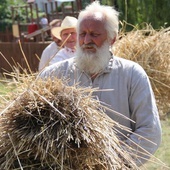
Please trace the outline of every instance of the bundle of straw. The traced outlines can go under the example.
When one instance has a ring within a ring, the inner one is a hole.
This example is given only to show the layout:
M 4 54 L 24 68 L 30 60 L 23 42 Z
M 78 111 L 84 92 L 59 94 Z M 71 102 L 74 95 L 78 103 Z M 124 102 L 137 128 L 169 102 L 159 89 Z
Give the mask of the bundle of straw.
M 0 120 L 0 169 L 10 170 L 13 169 L 46 170 L 50 169 L 57 170 L 107 170 L 130 169 L 125 164 L 131 165 L 131 169 L 138 169 L 129 154 L 123 148 L 121 142 L 117 137 L 114 129 L 118 127 L 123 128 L 117 123 L 110 119 L 104 112 L 104 110 L 98 101 L 93 99 L 91 96 L 93 89 L 83 89 L 72 87 L 68 87 L 63 84 L 61 80 L 55 79 L 57 80 L 49 80 L 45 82 L 40 80 L 35 81 L 31 84 L 21 87 L 21 85 L 18 87 L 23 89 L 16 92 L 9 97 L 10 99 L 7 106 L 7 102 L 1 111 Z M 29 78 L 27 78 L 22 82 L 27 82 Z
M 114 54 L 121 57 L 132 60 L 138 63 L 144 68 L 148 75 L 151 81 L 158 105 L 159 110 L 162 111 L 162 115 L 170 111 L 170 102 L 169 104 L 170 98 L 170 54 L 170 28 L 162 29 L 157 31 L 153 29 L 150 25 L 147 25 L 147 27 L 141 30 L 135 29 L 133 31 L 125 33 L 120 33 L 120 37 L 115 44 L 113 51 Z

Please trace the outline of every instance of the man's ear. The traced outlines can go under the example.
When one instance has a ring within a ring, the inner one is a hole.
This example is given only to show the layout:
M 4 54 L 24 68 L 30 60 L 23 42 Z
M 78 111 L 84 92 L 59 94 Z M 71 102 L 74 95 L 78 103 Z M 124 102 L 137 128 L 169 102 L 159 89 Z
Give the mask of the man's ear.
M 113 45 L 115 43 L 116 39 L 116 37 L 115 37 L 111 40 L 110 41 L 111 45 Z

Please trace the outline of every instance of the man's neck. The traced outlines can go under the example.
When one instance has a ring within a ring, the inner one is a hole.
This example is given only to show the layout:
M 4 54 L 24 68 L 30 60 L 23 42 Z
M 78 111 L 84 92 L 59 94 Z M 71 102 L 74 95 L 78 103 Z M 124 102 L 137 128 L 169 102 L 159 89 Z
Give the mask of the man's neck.
M 99 73 L 94 73 L 90 74 L 91 80 L 94 81 L 94 80 L 102 71 L 97 72 Z

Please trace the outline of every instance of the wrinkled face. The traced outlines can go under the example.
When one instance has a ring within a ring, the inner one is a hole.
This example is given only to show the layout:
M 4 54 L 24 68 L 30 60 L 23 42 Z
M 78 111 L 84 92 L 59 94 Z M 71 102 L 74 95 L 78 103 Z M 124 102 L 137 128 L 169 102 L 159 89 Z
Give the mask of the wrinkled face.
M 107 33 L 105 28 L 104 25 L 103 21 L 92 17 L 90 18 L 87 17 L 80 23 L 78 39 L 79 43 L 79 45 L 83 50 L 84 52 L 89 53 L 95 53 L 96 51 L 96 47 L 99 48 L 100 48 L 107 39 Z
M 90 18 L 88 16 L 81 21 L 78 32 L 78 40 L 76 52 L 76 62 L 78 67 L 85 72 L 90 75 L 96 74 L 105 69 L 107 66 L 111 57 L 110 51 L 109 50 L 110 44 L 107 38 L 107 32 L 104 26 L 104 23 L 102 18 L 96 18 L 93 14 Z
M 77 37 L 75 36 L 77 36 L 76 31 L 74 28 L 68 28 L 70 29 L 66 29 L 61 32 L 61 34 L 62 44 L 66 39 L 67 39 L 67 40 L 65 44 L 63 45 L 69 48 L 74 49 L 76 45 L 76 43 Z M 70 35 L 69 39 L 68 37 L 68 40 L 67 37 Z

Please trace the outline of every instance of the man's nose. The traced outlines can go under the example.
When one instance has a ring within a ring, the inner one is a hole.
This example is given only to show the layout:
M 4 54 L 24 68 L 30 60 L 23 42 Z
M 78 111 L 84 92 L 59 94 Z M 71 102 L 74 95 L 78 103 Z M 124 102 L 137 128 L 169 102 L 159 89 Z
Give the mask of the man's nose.
M 88 44 L 92 42 L 91 38 L 89 34 L 86 34 L 84 38 L 84 44 Z

